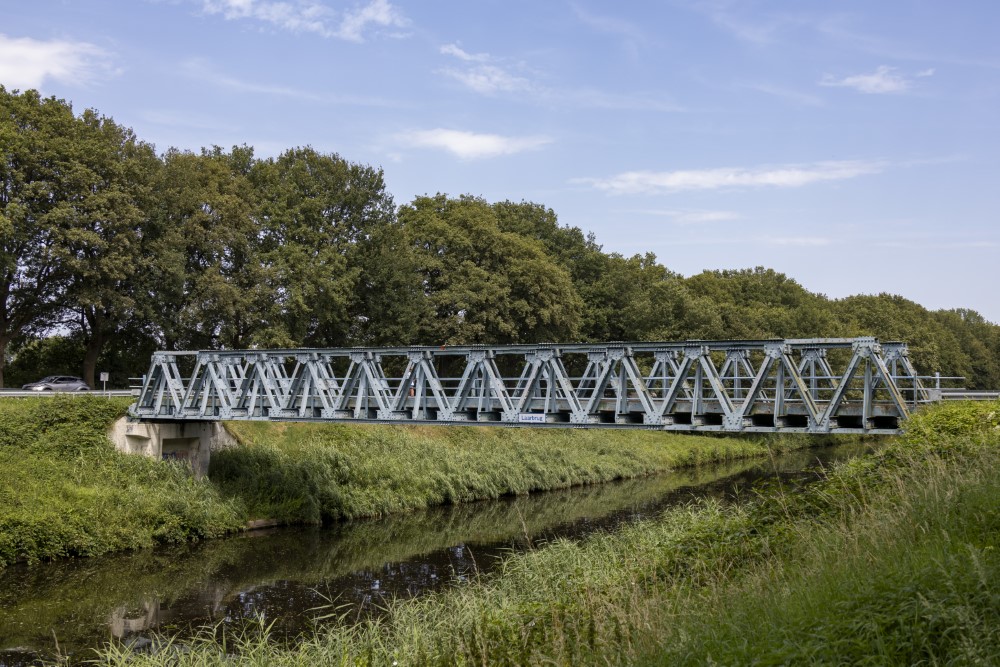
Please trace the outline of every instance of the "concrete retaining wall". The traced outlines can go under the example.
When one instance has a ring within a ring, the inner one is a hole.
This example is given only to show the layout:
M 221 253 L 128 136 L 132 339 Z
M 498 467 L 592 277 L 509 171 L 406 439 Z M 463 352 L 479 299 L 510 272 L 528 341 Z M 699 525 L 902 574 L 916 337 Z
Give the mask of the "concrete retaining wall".
M 109 433 L 109 437 L 119 451 L 147 456 L 158 459 L 183 461 L 190 465 L 196 477 L 200 478 L 207 474 L 212 451 L 234 446 L 238 444 L 219 422 L 136 422 L 124 417 L 114 423 Z

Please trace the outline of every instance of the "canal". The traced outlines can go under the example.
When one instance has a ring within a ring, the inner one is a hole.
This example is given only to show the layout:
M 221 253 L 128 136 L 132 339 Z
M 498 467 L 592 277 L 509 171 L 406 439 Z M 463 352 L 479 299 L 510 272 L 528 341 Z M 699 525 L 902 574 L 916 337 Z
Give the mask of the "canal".
M 417 595 L 479 576 L 487 576 L 505 554 L 535 548 L 554 539 L 576 539 L 654 516 L 671 506 L 704 496 L 738 501 L 767 479 L 794 485 L 816 478 L 824 467 L 867 451 L 864 445 L 854 444 L 795 452 L 763 461 L 744 461 L 698 467 L 652 477 L 440 508 L 399 516 L 320 527 L 270 529 L 226 539 L 90 559 L 71 560 L 35 566 L 15 565 L 0 573 L 0 667 L 18 667 L 61 657 L 77 663 L 93 656 L 92 649 L 110 641 L 123 641 L 141 651 L 152 647 L 157 633 L 187 636 L 206 624 L 232 630 L 261 618 L 272 625 L 273 635 L 288 641 L 339 614 L 350 620 L 378 613 L 388 599 Z

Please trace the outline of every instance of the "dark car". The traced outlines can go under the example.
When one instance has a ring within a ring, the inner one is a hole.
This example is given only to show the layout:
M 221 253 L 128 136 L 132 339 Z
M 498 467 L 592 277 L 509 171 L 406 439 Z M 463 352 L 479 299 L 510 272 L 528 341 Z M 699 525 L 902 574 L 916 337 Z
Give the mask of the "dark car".
M 36 382 L 30 383 L 22 386 L 22 390 L 43 391 L 88 391 L 90 388 L 85 381 L 81 378 L 73 376 L 48 376 Z

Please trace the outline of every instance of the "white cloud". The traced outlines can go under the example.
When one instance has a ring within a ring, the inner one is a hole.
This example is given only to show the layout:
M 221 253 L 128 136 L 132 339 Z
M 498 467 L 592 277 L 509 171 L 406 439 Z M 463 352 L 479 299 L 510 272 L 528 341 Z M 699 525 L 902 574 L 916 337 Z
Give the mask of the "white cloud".
M 311 2 L 277 2 L 266 0 L 203 0 L 203 10 L 210 14 L 220 14 L 228 20 L 252 19 L 272 24 L 284 29 L 296 32 L 313 32 L 325 35 L 331 34 L 327 23 L 332 17 L 333 12 L 323 5 Z
M 828 237 L 807 237 L 799 236 L 797 237 L 769 237 L 761 239 L 765 244 L 782 246 L 805 247 L 817 247 L 830 245 L 833 242 Z
M 370 25 L 387 28 L 392 27 L 401 28 L 406 26 L 408 22 L 398 10 L 386 0 L 371 0 L 370 4 L 346 13 L 337 31 L 337 36 L 352 41 L 363 42 L 363 32 Z
M 783 165 L 752 168 L 722 168 L 702 170 L 686 170 L 661 172 L 645 171 L 626 172 L 607 178 L 576 179 L 577 181 L 612 194 L 653 194 L 685 191 L 739 188 L 772 187 L 789 188 L 802 186 L 818 182 L 844 180 L 867 174 L 879 173 L 885 165 L 879 162 L 847 161 L 829 161 L 810 164 Z
M 398 138 L 408 146 L 420 148 L 432 148 L 445 150 L 463 159 L 487 158 L 513 154 L 538 148 L 551 142 L 550 138 L 540 136 L 512 137 L 493 134 L 485 134 L 438 128 L 430 130 L 416 131 L 402 135 Z
M 490 55 L 485 53 L 475 54 L 471 54 L 465 51 L 456 44 L 448 44 L 440 47 L 440 53 L 453 56 L 467 62 L 485 62 L 490 60 Z
M 0 83 L 9 89 L 19 89 L 40 88 L 49 78 L 64 83 L 87 84 L 100 75 L 112 72 L 109 53 L 91 43 L 62 40 L 41 41 L 30 38 L 15 38 L 0 34 Z
M 440 71 L 458 81 L 466 87 L 478 93 L 490 95 L 500 92 L 514 92 L 530 88 L 530 82 L 526 79 L 513 75 L 501 68 L 493 65 L 484 64 L 469 69 L 459 70 L 452 68 L 446 68 Z
M 644 210 L 637 213 L 668 218 L 670 222 L 680 225 L 700 225 L 721 222 L 725 222 L 740 219 L 740 215 L 732 211 L 710 210 Z
M 862 93 L 871 94 L 903 93 L 910 89 L 912 84 L 911 80 L 897 72 L 895 68 L 880 65 L 875 72 L 868 74 L 860 74 L 838 79 L 828 75 L 819 83 L 824 86 L 852 88 Z M 930 69 L 922 72 L 916 76 L 925 77 L 933 75 L 934 70 Z
M 298 88 L 261 82 L 244 80 L 216 71 L 210 63 L 204 59 L 194 58 L 183 63 L 183 70 L 188 76 L 206 82 L 211 85 L 240 93 L 257 94 L 301 100 L 309 102 L 340 105 L 383 107 L 400 107 L 400 104 L 387 99 L 367 97 L 347 94 L 319 93 Z
M 387 0 L 371 0 L 366 4 L 339 14 L 322 3 L 310 0 L 285 1 L 281 0 L 202 0 L 204 12 L 211 14 L 220 14 L 228 20 L 250 19 L 268 23 L 292 32 L 311 32 L 326 37 L 333 37 L 356 42 L 364 42 L 364 33 L 371 26 L 386 28 L 393 27 L 401 28 L 407 26 L 407 19 Z
M 526 79 L 512 74 L 505 69 L 495 64 L 495 59 L 487 53 L 471 54 L 454 44 L 440 46 L 440 53 L 454 57 L 470 65 L 463 69 L 449 68 L 443 68 L 440 72 L 458 81 L 467 88 L 481 94 L 490 95 L 502 92 L 510 92 L 521 91 L 531 88 L 531 83 Z
M 441 54 L 454 57 L 468 65 L 461 69 L 452 67 L 443 68 L 438 72 L 454 79 L 473 92 L 490 96 L 505 93 L 520 93 L 522 98 L 535 103 L 561 107 L 672 112 L 685 111 L 682 107 L 661 94 L 627 93 L 609 92 L 587 88 L 581 89 L 560 89 L 545 87 L 525 77 L 512 73 L 510 69 L 498 64 L 501 60 L 488 53 L 469 53 L 456 44 L 447 44 L 438 48 Z

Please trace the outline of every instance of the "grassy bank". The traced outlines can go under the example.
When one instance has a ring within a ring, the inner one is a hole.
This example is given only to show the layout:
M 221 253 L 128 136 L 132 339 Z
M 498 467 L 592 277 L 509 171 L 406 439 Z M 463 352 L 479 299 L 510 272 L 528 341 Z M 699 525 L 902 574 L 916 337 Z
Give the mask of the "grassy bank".
M 827 480 L 796 494 L 777 487 L 738 507 L 701 502 L 611 535 L 599 535 L 578 544 L 563 541 L 507 561 L 500 575 L 421 599 L 397 603 L 381 621 L 320 631 L 292 649 L 270 642 L 264 631 L 226 649 L 241 653 L 242 664 L 281 665 L 334 664 L 716 664 L 735 665 L 820 664 L 997 664 L 1000 660 L 1000 414 L 1000 404 L 941 405 L 912 419 L 908 433 L 880 452 L 831 471 Z M 226 664 L 227 658 L 210 636 L 175 652 L 167 650 L 153 656 L 131 656 L 132 664 Z M 112 651 L 103 657 L 107 664 L 123 663 L 127 653 Z
M 161 544 L 213 537 L 241 529 L 248 519 L 274 519 L 286 523 L 312 523 L 383 515 L 447 503 L 457 503 L 645 475 L 694 464 L 767 455 L 768 448 L 762 441 L 698 437 L 641 431 L 512 429 L 467 427 L 407 427 L 234 422 L 228 425 L 245 446 L 213 454 L 209 481 L 196 481 L 179 465 L 117 453 L 105 435 L 112 421 L 123 414 L 129 399 L 110 400 L 95 396 L 57 397 L 0 400 L 0 568 L 20 559 L 32 562 L 70 556 L 91 556 Z M 816 442 L 802 438 L 776 441 L 781 449 L 801 448 Z
M 540 494 L 524 495 L 495 503 L 470 503 L 395 515 L 372 521 L 352 521 L 318 530 L 307 529 L 271 531 L 192 545 L 182 544 L 79 561 L 66 560 L 41 567 L 9 568 L 0 574 L 0 664 L 6 647 L 30 647 L 53 659 L 57 654 L 52 632 L 56 631 L 59 649 L 65 655 L 91 657 L 89 647 L 102 645 L 108 638 L 108 619 L 141 612 L 145 601 L 155 600 L 168 611 L 206 590 L 224 605 L 251 590 L 258 596 L 279 581 L 294 590 L 300 585 L 329 590 L 325 583 L 366 570 L 379 573 L 386 563 L 400 564 L 462 543 L 476 550 L 479 566 L 489 566 L 479 550 L 480 545 L 513 544 L 584 519 L 595 521 L 657 501 L 680 490 L 713 483 L 755 468 L 761 463 L 747 460 L 689 469 L 678 473 Z M 298 630 L 300 619 L 294 615 L 272 617 L 275 631 L 284 634 Z M 794 458 L 809 459 L 808 452 Z
M 197 481 L 181 466 L 119 453 L 107 438 L 107 428 L 123 413 L 130 400 L 81 396 L 0 400 L 0 568 L 17 560 L 35 561 L 71 556 L 90 556 L 172 542 L 218 536 L 245 524 L 244 509 L 209 486 Z
M 325 521 L 379 516 L 448 503 L 458 503 L 642 476 L 697 464 L 764 456 L 775 449 L 789 450 L 820 444 L 809 437 L 763 439 L 706 437 L 640 430 L 531 429 L 488 427 L 339 425 L 296 423 L 231 422 L 226 426 L 244 446 L 213 454 L 209 476 L 222 492 L 244 504 L 252 518 L 274 518 L 286 522 L 320 523 Z

